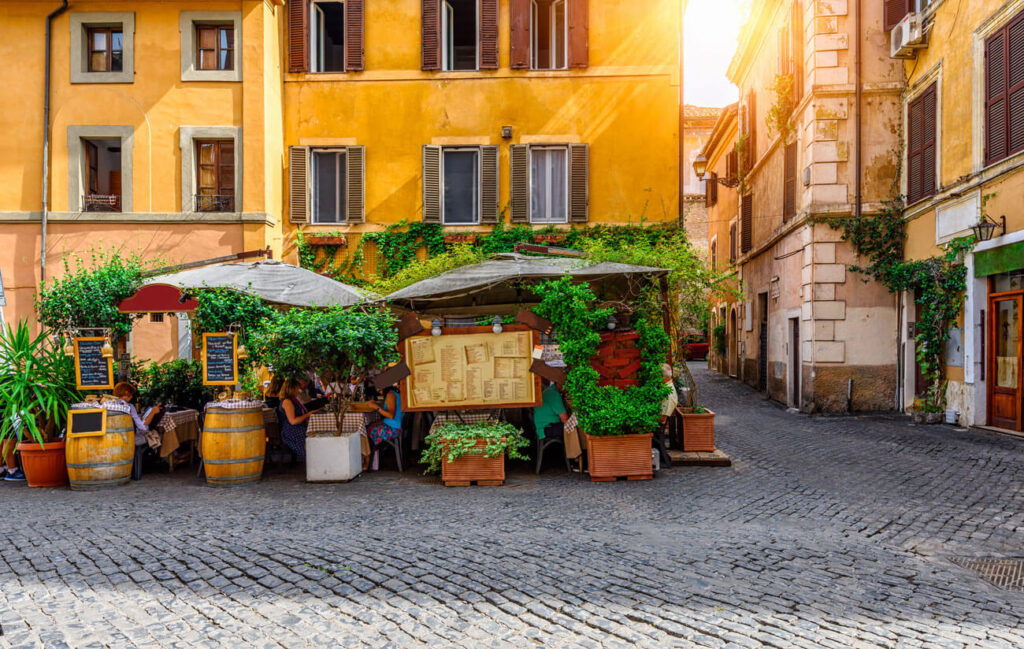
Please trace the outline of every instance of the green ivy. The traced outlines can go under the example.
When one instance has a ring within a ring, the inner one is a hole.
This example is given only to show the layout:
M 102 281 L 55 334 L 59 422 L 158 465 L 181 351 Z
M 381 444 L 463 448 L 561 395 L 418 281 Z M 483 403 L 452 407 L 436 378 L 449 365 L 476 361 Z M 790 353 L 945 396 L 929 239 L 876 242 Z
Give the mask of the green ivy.
M 440 425 L 425 438 L 425 447 L 420 461 L 427 465 L 425 473 L 439 472 L 443 462 L 451 463 L 466 455 L 484 455 L 489 458 L 494 458 L 506 453 L 509 459 L 530 459 L 520 450 L 530 444 L 521 431 L 508 422 L 498 421 L 471 423 L 446 422 Z M 484 448 L 476 448 L 479 441 L 484 441 Z
M 211 400 L 213 395 L 213 389 L 202 384 L 202 364 L 198 361 L 179 359 L 163 363 L 148 363 L 133 374 L 139 388 L 139 404 L 145 406 L 174 404 L 183 407 L 202 410 L 207 402 Z
M 364 233 L 361 240 L 375 244 L 377 253 L 378 265 L 378 273 L 385 277 L 391 276 L 418 260 L 418 251 L 424 247 L 429 257 L 445 252 L 444 232 L 441 224 L 420 222 L 409 222 L 403 219 L 397 223 L 390 225 L 382 232 Z
M 352 285 L 360 286 L 365 284 L 365 280 L 358 275 L 362 268 L 365 256 L 362 238 L 354 251 L 339 260 L 338 253 L 344 246 L 332 244 L 312 244 L 307 239 L 305 233 L 299 230 L 296 234 L 296 245 L 300 267 L 304 268 L 342 282 Z M 333 232 L 317 233 L 325 236 L 345 236 L 343 232 L 334 231 Z

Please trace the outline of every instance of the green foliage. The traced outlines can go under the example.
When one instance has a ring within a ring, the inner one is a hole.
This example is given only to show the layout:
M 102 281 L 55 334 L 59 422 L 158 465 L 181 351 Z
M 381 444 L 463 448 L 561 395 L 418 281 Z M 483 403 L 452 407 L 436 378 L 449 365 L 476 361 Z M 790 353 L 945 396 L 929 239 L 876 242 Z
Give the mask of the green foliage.
M 505 454 L 512 459 L 530 459 L 520 450 L 530 444 L 521 431 L 507 422 L 496 421 L 465 424 L 454 422 L 447 422 L 440 425 L 425 438 L 425 449 L 421 457 L 421 462 L 427 465 L 425 473 L 439 472 L 443 461 L 450 463 L 466 455 L 484 455 L 490 459 Z M 475 447 L 480 440 L 485 444 L 483 448 Z
M 233 324 L 241 325 L 239 341 L 248 347 L 254 333 L 263 328 L 277 316 L 277 312 L 258 296 L 225 287 L 204 288 L 193 291 L 198 305 L 191 317 L 196 334 L 223 332 L 228 331 L 229 326 Z
M 355 275 L 361 271 L 365 258 L 362 240 L 352 253 L 339 260 L 337 253 L 342 249 L 342 245 L 326 244 L 312 244 L 308 242 L 305 233 L 299 230 L 296 234 L 296 245 L 300 267 L 352 285 L 362 285 L 365 281 Z M 322 236 L 346 236 L 342 231 L 317 233 Z
M 49 432 L 60 427 L 66 418 L 67 409 L 81 398 L 76 388 L 73 359 L 64 354 L 60 339 L 56 339 L 45 329 L 33 338 L 28 322 L 24 319 L 13 328 L 9 324 L 0 331 L 0 440 L 28 438 L 42 444 L 50 436 Z
M 197 361 L 181 359 L 162 363 L 147 363 L 135 375 L 139 390 L 139 403 L 143 406 L 150 406 L 159 404 L 168 405 L 172 404 L 201 411 L 206 403 L 213 398 L 213 389 L 202 384 L 202 364 Z
M 412 265 L 405 267 L 391 275 L 378 278 L 368 285 L 368 289 L 382 295 L 387 295 L 415 283 L 441 274 L 459 267 L 479 263 L 486 259 L 479 249 L 470 244 L 463 243 L 454 246 L 448 250 Z
M 793 94 L 794 80 L 792 76 L 787 74 L 776 74 L 770 89 L 774 96 L 773 104 L 769 108 L 766 115 L 766 125 L 769 138 L 773 137 L 773 133 L 778 133 L 782 139 L 786 140 L 793 131 L 791 117 L 795 106 Z
M 569 276 L 539 284 L 535 290 L 542 300 L 534 311 L 552 321 L 568 369 L 565 388 L 582 429 L 590 435 L 601 436 L 654 432 L 659 424 L 661 403 L 671 388 L 663 383 L 661 368 L 666 359 L 669 341 L 654 312 L 641 312 L 633 321 L 639 335 L 638 346 L 641 352 L 641 368 L 638 374 L 639 385 L 625 388 L 598 385 L 599 374 L 589 365 L 601 340 L 600 333 L 614 309 L 597 307 L 595 295 L 588 284 L 573 284 Z
M 858 253 L 866 258 L 868 263 L 863 266 L 852 266 L 851 270 L 867 275 L 879 281 L 891 292 L 913 291 L 920 309 L 916 326 L 916 361 L 928 386 L 924 395 L 924 411 L 940 412 L 944 398 L 943 364 L 944 348 L 951 327 L 962 309 L 962 295 L 966 288 L 966 269 L 962 262 L 963 254 L 973 247 L 976 239 L 972 236 L 958 238 L 946 244 L 942 255 L 921 260 L 904 260 L 905 226 L 900 202 L 892 201 L 877 215 L 854 218 L 835 218 L 824 221 L 831 227 L 842 231 L 844 240 L 850 241 Z
M 443 227 L 438 223 L 410 222 L 403 220 L 389 226 L 382 232 L 364 233 L 361 240 L 375 244 L 377 252 L 378 271 L 381 276 L 386 277 L 393 275 L 417 261 L 419 248 L 425 248 L 428 256 L 439 255 L 445 251 L 444 234 Z
M 110 328 L 113 338 L 126 337 L 131 331 L 133 322 L 140 315 L 119 313 L 116 305 L 122 300 L 134 294 L 142 285 L 143 264 L 137 256 L 121 256 L 111 252 L 97 252 L 92 255 L 91 264 L 87 266 L 80 257 L 73 257 L 75 263 L 73 268 L 69 258 L 64 259 L 65 272 L 62 278 L 43 282 L 35 302 L 37 318 L 43 326 L 56 332 L 69 333 L 76 328 Z
M 712 342 L 716 353 L 720 356 L 724 356 L 727 350 L 727 326 L 724 322 L 716 325 L 712 330 Z

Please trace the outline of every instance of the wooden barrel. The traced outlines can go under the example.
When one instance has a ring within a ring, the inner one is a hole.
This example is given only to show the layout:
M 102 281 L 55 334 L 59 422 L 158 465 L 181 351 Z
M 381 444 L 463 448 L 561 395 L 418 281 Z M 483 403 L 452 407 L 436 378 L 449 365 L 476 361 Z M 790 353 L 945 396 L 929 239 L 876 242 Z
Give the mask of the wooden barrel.
M 215 486 L 231 486 L 259 480 L 262 474 L 265 455 L 266 441 L 262 407 L 232 409 L 212 406 L 206 409 L 201 445 L 202 457 L 208 483 Z
M 107 416 L 107 431 L 105 435 L 89 436 L 69 436 L 66 442 L 66 457 L 70 486 L 74 490 L 101 489 L 126 484 L 130 478 L 135 449 L 135 437 L 133 421 L 129 414 L 108 409 Z

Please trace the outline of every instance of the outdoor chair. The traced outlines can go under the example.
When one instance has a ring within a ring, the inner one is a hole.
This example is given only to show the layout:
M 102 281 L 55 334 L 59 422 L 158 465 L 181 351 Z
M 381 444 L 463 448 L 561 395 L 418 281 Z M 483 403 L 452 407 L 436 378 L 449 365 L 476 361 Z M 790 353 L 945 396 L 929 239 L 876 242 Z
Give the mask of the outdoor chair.
M 403 473 L 403 453 L 402 448 L 405 435 L 405 428 L 401 428 L 397 436 L 391 439 L 378 444 L 372 444 L 372 453 L 378 453 L 383 446 L 390 446 L 394 451 L 397 466 L 399 473 Z
M 542 466 L 543 456 L 547 448 L 554 445 L 562 445 L 564 454 L 565 445 L 563 437 L 546 437 L 537 439 L 536 448 L 536 462 L 535 473 L 540 474 Z M 566 470 L 571 473 L 572 470 L 569 458 L 565 457 Z

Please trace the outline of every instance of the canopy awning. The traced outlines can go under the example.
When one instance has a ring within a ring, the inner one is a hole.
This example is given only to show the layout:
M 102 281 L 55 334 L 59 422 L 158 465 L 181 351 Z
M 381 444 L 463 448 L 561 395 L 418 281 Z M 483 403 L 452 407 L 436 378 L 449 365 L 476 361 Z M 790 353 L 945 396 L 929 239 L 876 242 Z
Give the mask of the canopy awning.
M 670 271 L 662 268 L 630 265 L 610 262 L 594 262 L 583 259 L 527 256 L 515 253 L 504 253 L 482 263 L 461 267 L 421 281 L 390 294 L 385 298 L 397 305 L 413 310 L 436 313 L 460 311 L 471 312 L 480 307 L 511 307 L 537 301 L 529 289 L 530 285 L 567 275 L 590 283 L 601 283 L 621 294 L 629 293 L 630 282 L 668 275 Z

